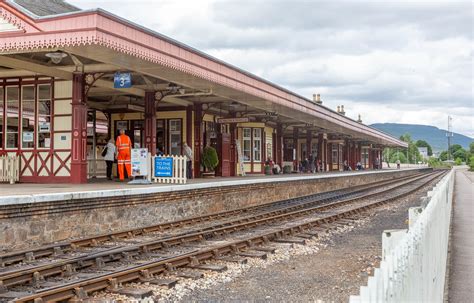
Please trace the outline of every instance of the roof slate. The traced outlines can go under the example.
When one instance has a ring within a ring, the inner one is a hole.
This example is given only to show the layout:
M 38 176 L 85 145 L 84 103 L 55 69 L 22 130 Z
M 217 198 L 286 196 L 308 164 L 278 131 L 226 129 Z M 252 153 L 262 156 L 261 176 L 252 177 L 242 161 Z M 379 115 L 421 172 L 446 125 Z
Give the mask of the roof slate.
M 33 14 L 41 17 L 42 16 L 56 15 L 66 13 L 79 11 L 82 10 L 62 0 L 14 0 L 15 3 L 21 6 Z

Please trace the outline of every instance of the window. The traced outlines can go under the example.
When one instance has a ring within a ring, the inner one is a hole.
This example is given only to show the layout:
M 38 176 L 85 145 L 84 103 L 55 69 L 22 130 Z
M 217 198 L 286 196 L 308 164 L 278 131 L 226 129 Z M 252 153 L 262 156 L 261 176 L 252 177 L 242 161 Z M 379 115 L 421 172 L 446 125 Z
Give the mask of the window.
M 165 124 L 165 120 L 159 119 L 156 123 L 156 129 L 157 127 L 156 134 L 157 138 L 156 143 L 157 150 L 164 154 L 166 153 L 166 135 Z
M 283 143 L 283 161 L 293 161 L 294 159 L 294 148 L 293 139 L 288 138 L 284 138 Z
M 260 162 L 261 160 L 261 152 L 262 148 L 261 143 L 261 137 L 262 130 L 258 128 L 254 128 L 253 131 L 253 161 L 256 162 Z
M 369 166 L 368 165 L 368 149 L 366 148 L 362 148 L 361 153 L 361 164 L 365 167 Z
M 244 161 L 251 161 L 251 128 L 243 128 L 243 155 Z
M 18 148 L 19 123 L 19 87 L 7 87 L 6 90 L 6 148 Z
M 2 87 L 0 87 L 0 148 L 4 147 L 3 146 L 4 139 L 3 134 L 4 129 L 3 126 L 4 105 L 4 88 Z
M 21 138 L 22 144 L 22 148 L 34 148 L 35 141 L 34 136 L 36 122 L 35 105 L 35 86 L 22 86 L 22 90 L 21 97 L 22 100 L 21 104 L 22 108 L 22 120 L 21 118 L 22 130 Z
M 180 155 L 181 153 L 181 145 L 182 141 L 181 128 L 181 119 L 171 119 L 173 120 L 169 120 L 169 138 L 170 154 L 173 155 Z
M 38 148 L 50 148 L 51 144 L 51 103 L 51 84 L 44 84 L 42 85 L 38 85 L 38 104 L 37 102 L 38 110 Z
M 332 144 L 332 163 L 334 164 L 338 163 L 338 151 L 339 145 L 337 144 Z

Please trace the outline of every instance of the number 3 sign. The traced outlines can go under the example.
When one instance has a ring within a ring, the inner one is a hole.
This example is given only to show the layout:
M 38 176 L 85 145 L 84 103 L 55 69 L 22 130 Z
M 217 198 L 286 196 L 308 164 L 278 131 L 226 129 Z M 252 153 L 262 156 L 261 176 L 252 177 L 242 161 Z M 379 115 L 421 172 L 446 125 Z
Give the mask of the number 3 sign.
M 132 86 L 131 79 L 131 73 L 129 72 L 121 73 L 123 72 L 116 72 L 114 75 L 114 88 L 129 88 Z

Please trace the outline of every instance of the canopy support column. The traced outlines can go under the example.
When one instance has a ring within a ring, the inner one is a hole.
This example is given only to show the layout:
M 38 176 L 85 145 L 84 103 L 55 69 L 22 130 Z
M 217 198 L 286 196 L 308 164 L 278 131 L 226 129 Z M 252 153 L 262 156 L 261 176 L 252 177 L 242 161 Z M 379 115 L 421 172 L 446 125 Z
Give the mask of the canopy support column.
M 73 74 L 72 89 L 72 145 L 71 168 L 71 182 L 75 184 L 87 183 L 87 155 L 86 157 L 87 149 L 87 107 L 85 98 L 84 81 L 84 73 L 74 72 Z
M 201 104 L 196 104 L 194 108 L 194 139 L 194 176 L 196 177 L 200 176 L 201 158 L 202 148 L 203 150 L 202 141 L 202 122 L 203 116 L 202 111 Z
M 155 95 L 155 91 L 146 91 L 145 94 L 145 131 L 144 129 L 145 135 L 145 146 L 148 150 L 148 151 L 153 157 L 156 153 L 156 114 Z

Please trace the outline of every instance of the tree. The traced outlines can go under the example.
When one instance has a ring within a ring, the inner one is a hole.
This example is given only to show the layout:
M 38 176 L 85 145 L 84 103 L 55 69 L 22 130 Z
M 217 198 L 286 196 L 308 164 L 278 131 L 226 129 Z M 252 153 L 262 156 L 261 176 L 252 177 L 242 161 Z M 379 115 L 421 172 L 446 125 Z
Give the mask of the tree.
M 470 143 L 470 147 L 469 150 L 471 155 L 474 155 L 474 141 Z
M 452 156 L 457 151 L 461 149 L 463 149 L 461 145 L 457 144 L 453 144 L 455 145 L 451 145 L 449 150 Z
M 462 162 L 467 162 L 468 156 L 469 156 L 467 151 L 462 148 L 458 149 L 453 153 L 453 158 L 456 159 L 461 159 Z
M 446 161 L 448 157 L 448 152 L 446 151 L 442 151 L 439 156 L 439 159 L 442 161 Z
M 400 140 L 401 140 L 408 143 L 408 163 L 415 163 L 422 160 L 421 154 L 419 153 L 418 148 L 412 140 L 410 134 L 407 133 L 401 136 L 400 135 Z
M 401 135 L 399 139 L 405 142 L 410 142 L 412 141 L 411 136 L 410 134 L 406 133 L 403 135 Z
M 432 154 L 432 147 L 424 140 L 417 140 L 415 144 L 416 144 L 417 147 L 427 147 L 428 152 L 428 156 L 432 156 L 433 152 Z
M 206 170 L 207 171 L 211 171 L 212 173 L 217 166 L 218 166 L 219 162 L 217 152 L 215 148 L 208 146 L 206 146 L 203 151 L 202 158 L 202 163 Z
M 397 151 L 399 152 L 394 152 L 390 157 L 390 162 L 392 163 L 396 163 L 397 160 L 400 160 L 401 163 L 407 163 L 406 155 L 404 153 Z
M 456 165 L 458 166 L 462 164 L 462 162 L 461 158 L 456 158 L 455 162 L 455 166 Z

